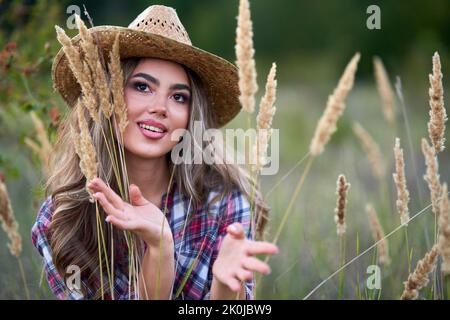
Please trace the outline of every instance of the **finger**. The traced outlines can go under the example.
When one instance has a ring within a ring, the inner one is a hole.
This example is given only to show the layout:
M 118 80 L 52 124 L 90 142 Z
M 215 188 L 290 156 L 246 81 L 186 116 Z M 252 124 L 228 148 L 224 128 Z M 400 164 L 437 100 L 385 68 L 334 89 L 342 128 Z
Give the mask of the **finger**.
M 228 279 L 227 284 L 230 289 L 234 292 L 239 292 L 241 288 L 241 282 L 235 278 L 233 277 L 232 277 Z
M 130 185 L 130 191 L 129 189 L 131 202 L 132 205 L 141 206 L 147 205 L 149 201 L 144 198 L 138 186 L 133 184 Z
M 265 263 L 256 258 L 252 257 L 249 257 L 243 260 L 243 267 L 249 270 L 261 273 L 266 275 L 270 273 L 270 267 Z
M 88 186 L 97 192 L 100 191 L 104 194 L 110 203 L 118 209 L 121 210 L 125 209 L 124 208 L 124 203 L 120 196 L 119 196 L 108 186 L 107 186 L 103 180 L 97 177 L 95 177 Z
M 227 232 L 234 237 L 238 239 L 242 239 L 245 238 L 244 228 L 243 227 L 241 223 L 237 222 L 235 222 L 227 227 Z
M 249 241 L 249 246 L 248 244 L 247 252 L 252 255 L 265 254 L 270 254 L 270 255 L 278 253 L 278 247 L 275 245 L 271 243 L 267 242 L 253 241 Z
M 126 220 L 126 216 L 124 212 L 120 210 L 119 210 L 115 207 L 108 201 L 103 193 L 99 192 L 98 192 L 93 195 L 95 199 L 97 199 L 100 203 L 104 210 L 108 215 L 112 215 L 120 219 L 125 220 Z
M 238 279 L 245 282 L 248 281 L 252 280 L 253 276 L 253 273 L 251 271 L 247 270 L 241 268 L 236 274 L 237 274 Z
M 133 229 L 131 223 L 128 221 L 123 220 L 119 219 L 112 215 L 109 215 L 105 220 L 110 223 L 122 230 L 131 230 Z

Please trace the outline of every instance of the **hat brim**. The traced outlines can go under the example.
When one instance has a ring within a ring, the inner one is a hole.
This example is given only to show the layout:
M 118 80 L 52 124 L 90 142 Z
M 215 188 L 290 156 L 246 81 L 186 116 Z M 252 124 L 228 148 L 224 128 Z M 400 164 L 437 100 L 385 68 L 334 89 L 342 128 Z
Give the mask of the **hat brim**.
M 165 59 L 184 65 L 195 72 L 202 80 L 209 100 L 215 127 L 221 128 L 238 114 L 241 108 L 239 100 L 238 74 L 236 66 L 224 59 L 201 49 L 159 35 L 117 26 L 99 26 L 89 29 L 96 39 L 105 59 L 109 59 L 109 54 L 117 34 L 120 33 L 120 59 L 135 57 Z M 71 70 L 66 55 L 61 47 L 53 62 L 52 69 L 52 76 L 54 87 L 61 95 L 70 107 L 74 106 L 81 92 L 81 88 Z M 79 48 L 80 36 L 78 35 L 72 39 L 72 43 Z

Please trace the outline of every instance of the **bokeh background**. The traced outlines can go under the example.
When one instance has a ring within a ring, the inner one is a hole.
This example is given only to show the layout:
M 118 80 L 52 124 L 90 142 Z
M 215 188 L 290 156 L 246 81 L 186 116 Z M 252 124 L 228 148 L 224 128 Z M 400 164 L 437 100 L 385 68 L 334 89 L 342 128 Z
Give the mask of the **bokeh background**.
M 265 79 L 273 61 L 277 63 L 278 92 L 273 127 L 280 130 L 280 170 L 276 175 L 261 177 L 263 195 L 279 182 L 266 198 L 272 209 L 266 239 L 272 239 L 304 167 L 299 161 L 306 155 L 317 122 L 345 66 L 355 52 L 361 52 L 361 56 L 354 88 L 347 100 L 347 109 L 338 124 L 338 130 L 322 155 L 314 162 L 280 239 L 280 254 L 269 261 L 273 272 L 258 283 L 257 297 L 271 299 L 300 299 L 339 267 L 339 243 L 333 218 L 336 199 L 335 191 L 337 175 L 344 173 L 350 183 L 347 219 L 346 256 L 347 261 L 374 243 L 364 207 L 369 201 L 375 206 L 386 234 L 400 224 L 395 208 L 396 193 L 392 182 L 394 137 L 400 137 L 405 151 L 406 171 L 411 197 L 410 210 L 412 215 L 428 205 L 431 199 L 423 177 L 425 172 L 424 161 L 420 148 L 420 137 L 427 137 L 429 73 L 434 52 L 439 51 L 444 77 L 444 91 L 449 89 L 447 77 L 450 73 L 450 4 L 449 0 L 375 1 L 351 0 L 340 1 L 252 0 L 251 4 L 259 88 L 258 97 L 263 94 Z M 38 209 L 43 200 L 43 175 L 40 160 L 24 143 L 25 139 L 34 137 L 35 133 L 29 112 L 34 111 L 44 120 L 51 142 L 65 109 L 63 101 L 51 88 L 51 63 L 60 46 L 56 39 L 54 25 L 62 26 L 71 36 L 76 32 L 66 28 L 68 5 L 85 5 L 96 25 L 115 25 L 126 26 L 147 6 L 157 3 L 175 7 L 194 45 L 235 62 L 235 35 L 238 0 L 101 1 L 22 1 L 0 0 L 0 174 L 6 182 L 23 239 L 22 258 L 32 299 L 53 298 L 42 275 L 41 259 L 31 244 L 30 231 Z M 333 277 L 311 296 L 316 299 L 397 299 L 401 294 L 408 272 L 407 253 L 405 249 L 404 234 L 401 230 L 388 239 L 392 264 L 381 268 L 382 290 L 369 290 L 365 284 L 367 266 L 376 263 L 376 250 L 372 250 L 345 268 L 343 291 L 339 293 L 339 276 Z M 396 98 L 396 122 L 392 125 L 385 121 L 379 96 L 375 84 L 372 59 L 375 55 L 382 58 L 392 83 L 400 76 L 405 100 L 405 113 Z M 0 231 L 0 299 L 23 299 L 25 294 L 16 259 L 8 253 L 6 235 Z M 410 223 L 408 231 L 413 266 L 431 247 L 434 234 L 434 218 L 430 209 Z M 385 177 L 381 182 L 372 176 L 369 162 L 352 130 L 353 121 L 358 121 L 379 144 L 385 169 Z M 370 30 L 366 28 L 367 6 L 377 4 L 381 9 L 381 30 Z M 441 181 L 450 181 L 449 153 L 446 149 L 439 157 Z M 421 293 L 424 298 L 439 298 L 439 292 L 445 291 L 438 281 L 434 281 Z M 247 117 L 242 113 L 226 127 L 245 127 Z M 410 140 L 406 133 L 406 124 L 411 128 Z

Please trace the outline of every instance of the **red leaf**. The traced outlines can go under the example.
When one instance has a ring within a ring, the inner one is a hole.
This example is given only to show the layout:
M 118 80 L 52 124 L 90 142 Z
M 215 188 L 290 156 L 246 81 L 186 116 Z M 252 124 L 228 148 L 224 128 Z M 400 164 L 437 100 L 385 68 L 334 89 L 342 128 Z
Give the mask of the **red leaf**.
M 58 122 L 60 118 L 60 113 L 58 108 L 56 107 L 52 107 L 48 112 L 49 115 L 53 124 L 56 125 Z

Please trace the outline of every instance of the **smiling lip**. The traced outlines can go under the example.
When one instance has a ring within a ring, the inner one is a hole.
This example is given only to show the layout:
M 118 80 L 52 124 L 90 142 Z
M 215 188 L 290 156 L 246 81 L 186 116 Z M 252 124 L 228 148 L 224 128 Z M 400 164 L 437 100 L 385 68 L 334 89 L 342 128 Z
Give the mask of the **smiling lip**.
M 152 119 L 137 122 L 139 130 L 143 133 L 142 134 L 148 138 L 153 139 L 160 139 L 166 135 L 167 131 L 168 131 L 166 126 L 161 123 L 156 121 Z M 145 129 L 139 126 L 142 124 L 153 126 L 163 130 L 163 132 L 156 132 Z
M 149 120 L 139 121 L 137 125 L 142 124 L 153 126 L 162 129 L 165 133 L 167 130 L 167 128 L 161 123 L 151 119 L 147 119 Z
M 143 128 L 138 125 L 139 130 L 143 133 L 142 134 L 148 138 L 153 139 L 160 139 L 165 136 L 167 132 L 154 132 Z

